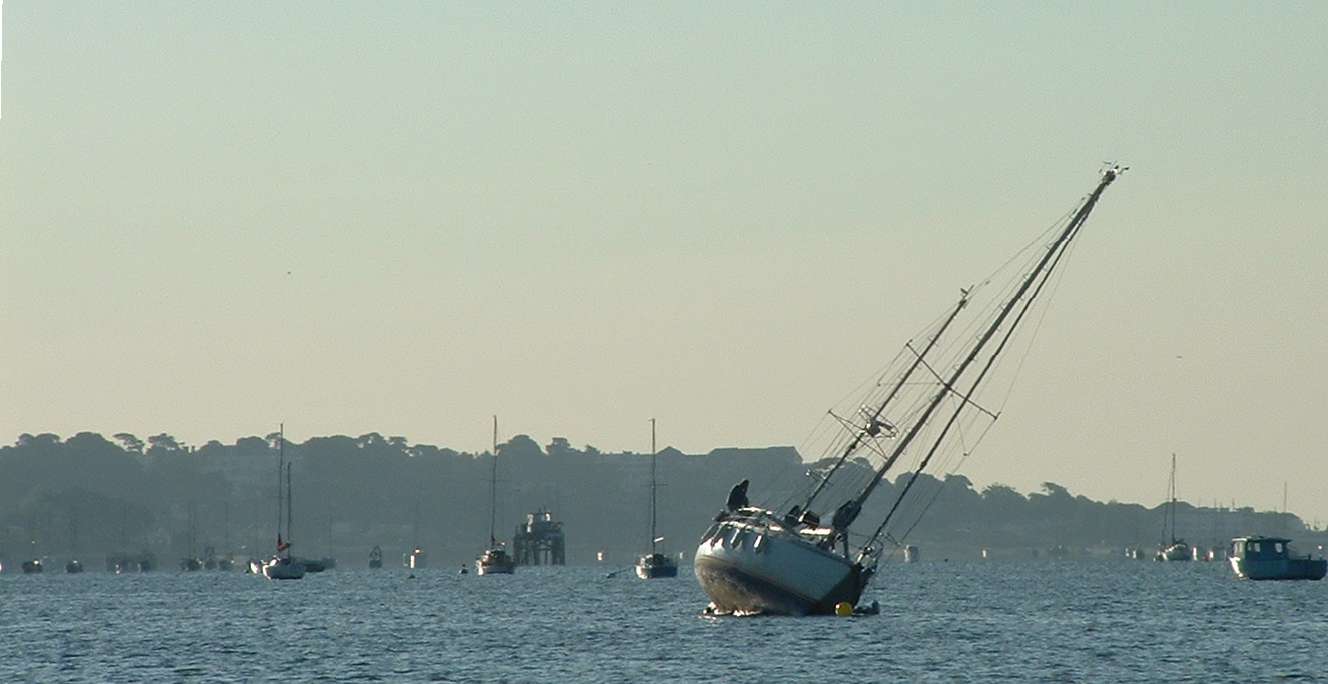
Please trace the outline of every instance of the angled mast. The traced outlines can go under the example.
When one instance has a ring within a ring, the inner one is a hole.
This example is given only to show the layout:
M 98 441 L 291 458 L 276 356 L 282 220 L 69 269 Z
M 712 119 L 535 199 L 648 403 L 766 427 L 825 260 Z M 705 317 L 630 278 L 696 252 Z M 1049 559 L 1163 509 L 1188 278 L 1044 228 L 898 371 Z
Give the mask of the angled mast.
M 807 511 L 843 464 L 850 458 L 867 439 L 876 437 L 884 429 L 893 432 L 894 426 L 881 420 L 882 413 L 919 367 L 923 365 L 925 358 L 960 312 L 968 304 L 968 290 L 962 290 L 961 298 L 935 333 L 920 352 L 914 350 L 915 358 L 913 362 L 870 416 L 866 426 L 859 429 L 831 468 L 823 477 L 802 505 L 800 510 Z M 913 350 L 910 342 L 909 349 Z
M 1059 260 L 1060 256 L 1086 220 L 1103 192 L 1125 169 L 1115 164 L 1102 172 L 1102 179 L 1070 221 L 1046 250 L 1036 265 L 1023 280 L 963 359 L 944 381 L 942 391 L 937 392 L 873 477 L 856 497 L 848 501 L 836 511 L 833 524 L 835 530 L 846 536 L 848 527 L 860 513 L 862 506 L 884 477 L 887 471 L 911 444 L 951 392 L 960 397 L 960 403 L 934 441 L 930 451 L 919 466 L 920 471 L 936 451 L 964 409 L 1012 335 L 1041 288 Z M 1029 295 L 1019 313 L 982 369 L 970 384 L 967 391 L 960 393 L 956 385 L 989 342 L 995 337 L 1026 295 Z M 890 514 L 863 547 L 859 555 L 860 562 L 883 531 Z M 906 490 L 896 500 L 892 513 L 897 507 Z M 1036 283 L 1038 287 L 1030 294 Z M 917 480 L 915 476 L 908 485 Z

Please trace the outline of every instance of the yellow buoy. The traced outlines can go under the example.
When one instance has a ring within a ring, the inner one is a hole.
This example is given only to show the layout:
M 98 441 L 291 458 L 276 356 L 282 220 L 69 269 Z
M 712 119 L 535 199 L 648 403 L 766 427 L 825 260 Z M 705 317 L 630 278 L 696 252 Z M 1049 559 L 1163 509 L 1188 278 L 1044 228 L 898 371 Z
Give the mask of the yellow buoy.
M 840 617 L 845 617 L 853 615 L 853 606 L 847 602 L 838 602 L 835 607 L 835 614 Z

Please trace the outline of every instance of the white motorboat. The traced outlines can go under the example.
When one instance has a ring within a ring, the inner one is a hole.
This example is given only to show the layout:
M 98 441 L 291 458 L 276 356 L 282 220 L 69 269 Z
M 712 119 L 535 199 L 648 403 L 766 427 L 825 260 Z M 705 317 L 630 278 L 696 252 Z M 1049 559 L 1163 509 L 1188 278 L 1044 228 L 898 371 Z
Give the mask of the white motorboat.
M 971 453 L 971 437 L 984 429 L 978 421 L 994 421 L 1004 400 L 992 390 L 993 408 L 983 406 L 987 376 L 1063 259 L 1104 190 L 1128 168 L 1108 163 L 1095 189 L 1039 240 L 1045 249 L 1024 248 L 1025 265 L 1011 268 L 1009 281 L 992 287 L 990 278 L 962 291 L 959 301 L 929 329 L 922 344 L 910 342 L 847 415 L 829 414 L 841 429 L 827 447 L 809 494 L 784 514 L 748 503 L 748 479 L 732 488 L 725 506 L 702 537 L 693 560 L 697 578 L 712 603 L 708 610 L 718 613 L 817 614 L 852 612 L 877 569 L 886 542 L 898 547 L 912 526 L 896 517 L 919 475 L 941 454 L 938 464 L 952 463 Z M 873 532 L 850 530 L 885 475 L 906 452 L 915 462 L 912 473 Z M 851 495 L 824 524 L 812 508 L 832 494 L 831 483 Z M 939 343 L 951 324 L 978 297 L 976 318 L 953 343 Z M 835 480 L 846 462 L 861 464 L 865 452 L 867 468 L 856 467 L 848 472 L 867 472 L 865 484 Z M 892 521 L 903 527 L 896 539 Z M 921 516 L 913 507 L 904 514 Z

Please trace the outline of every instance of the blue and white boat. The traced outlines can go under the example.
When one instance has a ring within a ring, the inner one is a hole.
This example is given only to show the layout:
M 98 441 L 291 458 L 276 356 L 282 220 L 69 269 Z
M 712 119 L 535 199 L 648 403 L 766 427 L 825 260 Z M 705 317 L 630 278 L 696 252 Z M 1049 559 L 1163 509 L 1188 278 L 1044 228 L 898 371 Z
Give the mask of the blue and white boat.
M 1238 578 L 1254 580 L 1321 580 L 1328 572 L 1328 560 L 1295 553 L 1289 539 L 1276 537 L 1250 536 L 1233 539 L 1229 563 Z

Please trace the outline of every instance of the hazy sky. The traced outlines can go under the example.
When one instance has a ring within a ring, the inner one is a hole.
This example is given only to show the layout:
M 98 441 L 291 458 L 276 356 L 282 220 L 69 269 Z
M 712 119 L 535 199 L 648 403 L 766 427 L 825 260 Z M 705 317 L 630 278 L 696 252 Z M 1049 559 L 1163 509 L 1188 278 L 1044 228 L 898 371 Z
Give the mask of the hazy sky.
M 1101 161 L 1120 158 L 1135 169 L 1109 190 L 1083 235 L 1005 415 L 965 470 L 979 485 L 1001 480 L 1026 491 L 1049 479 L 1096 498 L 1156 502 L 1164 496 L 1170 452 L 1178 452 L 1181 497 L 1277 508 L 1288 480 L 1292 511 L 1328 522 L 1327 332 L 1328 208 L 1323 157 L 1328 150 L 1328 3 L 1258 3 L 580 4 L 59 2 L 10 0 L 4 4 L 3 116 L 0 129 L 0 440 L 26 432 L 169 432 L 190 443 L 270 432 L 283 419 L 291 437 L 375 431 L 469 450 L 487 447 L 490 414 L 500 415 L 502 434 L 561 435 L 605 449 L 648 449 L 648 417 L 658 417 L 661 441 L 692 452 L 719 446 L 797 445 L 827 409 L 952 301 L 957 289 L 993 269 L 1092 188 Z

